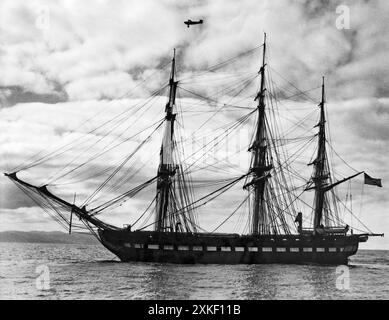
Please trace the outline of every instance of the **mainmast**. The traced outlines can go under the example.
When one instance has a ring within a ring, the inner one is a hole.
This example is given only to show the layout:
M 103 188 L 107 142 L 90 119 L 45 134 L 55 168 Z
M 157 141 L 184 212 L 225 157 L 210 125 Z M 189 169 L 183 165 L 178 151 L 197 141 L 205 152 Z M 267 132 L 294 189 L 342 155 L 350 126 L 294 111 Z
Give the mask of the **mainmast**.
M 261 76 L 260 90 L 255 100 L 258 100 L 258 118 L 256 131 L 253 143 L 249 150 L 252 152 L 252 159 L 250 171 L 253 175 L 253 180 L 244 187 L 253 186 L 254 190 L 254 203 L 252 219 L 251 233 L 257 235 L 265 232 L 266 221 L 264 221 L 266 216 L 265 212 L 266 208 L 265 203 L 265 193 L 268 175 L 273 166 L 266 164 L 268 150 L 266 134 L 265 113 L 265 92 L 266 94 L 265 81 L 266 55 L 266 33 L 264 37 L 262 66 L 259 72 Z
M 172 228 L 174 227 L 169 220 L 168 211 L 172 185 L 172 179 L 176 172 L 176 166 L 174 163 L 173 155 L 174 143 L 173 139 L 174 131 L 174 125 L 176 114 L 174 114 L 174 110 L 176 95 L 176 91 L 178 82 L 175 79 L 175 48 L 174 51 L 174 55 L 172 61 L 171 73 L 169 83 L 169 99 L 165 111 L 165 129 L 160 152 L 160 162 L 158 170 L 158 174 L 156 206 L 156 218 L 155 231 L 166 231 L 167 228 Z

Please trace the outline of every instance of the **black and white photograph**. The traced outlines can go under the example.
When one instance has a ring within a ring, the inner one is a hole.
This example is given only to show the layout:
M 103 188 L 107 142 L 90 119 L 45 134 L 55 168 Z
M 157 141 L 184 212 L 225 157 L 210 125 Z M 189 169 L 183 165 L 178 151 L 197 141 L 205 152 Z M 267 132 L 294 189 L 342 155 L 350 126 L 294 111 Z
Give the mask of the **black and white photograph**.
M 108 300 L 143 301 L 142 318 L 158 319 L 163 316 L 179 319 L 199 315 L 220 319 L 238 317 L 244 313 L 243 301 L 274 300 L 389 300 L 389 82 L 389 2 L 385 0 L 87 0 L 0 0 L 0 300 Z M 179 303 L 193 301 L 187 309 Z

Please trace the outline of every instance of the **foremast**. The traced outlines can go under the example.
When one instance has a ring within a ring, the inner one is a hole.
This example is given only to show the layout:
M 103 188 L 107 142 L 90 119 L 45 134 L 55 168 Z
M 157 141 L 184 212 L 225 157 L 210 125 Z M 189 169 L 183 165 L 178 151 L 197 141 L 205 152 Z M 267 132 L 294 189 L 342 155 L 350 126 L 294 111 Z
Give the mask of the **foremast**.
M 156 218 L 155 231 L 165 231 L 167 229 L 175 227 L 172 222 L 168 213 L 169 203 L 171 198 L 173 177 L 176 175 L 177 167 L 174 163 L 173 155 L 174 149 L 174 125 L 176 117 L 174 110 L 176 95 L 178 81 L 175 81 L 175 49 L 172 61 L 172 65 L 169 83 L 169 98 L 165 110 L 165 128 L 160 153 L 160 161 L 158 169 L 158 173 L 156 203 Z

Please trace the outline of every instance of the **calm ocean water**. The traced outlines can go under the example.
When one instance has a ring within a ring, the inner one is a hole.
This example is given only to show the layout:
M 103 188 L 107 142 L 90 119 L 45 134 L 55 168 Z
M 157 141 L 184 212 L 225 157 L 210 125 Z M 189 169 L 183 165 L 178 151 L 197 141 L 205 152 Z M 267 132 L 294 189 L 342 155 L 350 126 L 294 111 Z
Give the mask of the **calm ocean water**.
M 361 251 L 352 258 L 349 268 L 349 280 L 341 281 L 346 273 L 342 270 L 329 266 L 263 265 L 238 265 L 234 266 L 214 265 L 180 265 L 148 263 L 121 263 L 109 252 L 100 245 L 40 244 L 0 243 L 0 299 L 389 299 L 389 251 Z

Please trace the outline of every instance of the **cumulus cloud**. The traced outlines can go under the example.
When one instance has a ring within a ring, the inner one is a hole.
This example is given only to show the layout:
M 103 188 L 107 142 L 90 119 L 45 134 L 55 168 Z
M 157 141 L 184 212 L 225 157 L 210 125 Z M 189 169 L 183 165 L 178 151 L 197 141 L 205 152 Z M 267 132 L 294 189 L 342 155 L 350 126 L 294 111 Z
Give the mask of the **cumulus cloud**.
M 1 168 L 5 171 L 26 161 L 29 157 L 42 149 L 49 149 L 81 136 L 131 106 L 141 106 L 150 93 L 167 82 L 173 48 L 177 48 L 178 67 L 180 76 L 185 79 L 197 72 L 261 44 L 264 30 L 268 35 L 268 55 L 271 74 L 278 88 L 289 88 L 289 93 L 278 92 L 282 98 L 297 93 L 281 76 L 282 75 L 303 90 L 319 87 L 322 74 L 327 76 L 327 95 L 332 143 L 339 154 L 356 168 L 367 171 L 388 181 L 389 173 L 387 169 L 388 149 L 389 67 L 386 61 L 389 50 L 389 25 L 387 21 L 389 6 L 386 0 L 367 1 L 359 0 L 310 1 L 304 0 L 252 1 L 213 0 L 209 1 L 130 1 L 126 0 L 102 1 L 39 0 L 30 2 L 5 0 L 0 3 L 0 101 L 2 106 L 0 120 L 3 133 L 0 138 Z M 3 178 L 0 184 L 2 193 L 0 218 L 12 229 L 25 228 L 27 215 L 20 212 L 32 213 L 33 204 L 15 193 L 15 189 Z M 366 189 L 366 223 L 374 230 L 385 231 L 379 221 L 389 203 L 380 190 Z M 181 104 L 190 108 L 185 129 L 189 132 L 196 129 L 207 117 L 198 110 L 206 107 L 188 92 L 181 91 Z M 132 131 L 149 125 L 161 118 L 166 98 L 160 96 L 150 108 L 146 118 L 131 117 Z M 225 70 L 224 81 L 233 72 L 257 72 L 260 65 L 260 49 Z M 290 120 L 302 116 L 314 103 L 296 100 L 284 102 L 283 125 L 290 126 Z M 340 30 L 336 28 L 338 4 L 350 7 L 350 29 Z M 73 161 L 74 156 L 66 155 L 41 169 L 46 178 L 65 164 Z M 204 128 L 204 132 L 236 119 L 240 114 L 235 112 L 216 117 Z M 123 150 L 97 160 L 95 169 L 108 165 L 113 166 L 127 153 Z M 148 162 L 148 172 L 155 172 L 160 136 L 144 154 L 156 154 L 155 160 Z M 216 89 L 196 83 L 191 86 L 183 80 L 181 86 L 205 94 Z M 120 140 L 130 136 L 125 131 L 131 122 L 123 122 L 112 134 Z M 187 29 L 183 23 L 187 18 L 204 20 L 205 24 Z M 350 172 L 339 159 L 335 164 L 338 178 Z M 139 202 L 133 201 L 126 210 L 139 211 L 146 198 Z M 97 141 L 108 132 L 104 129 L 92 134 L 91 141 Z M 82 183 L 79 193 L 86 196 L 93 186 Z M 235 167 L 235 171 L 244 170 L 247 163 L 247 157 Z M 309 93 L 315 102 L 321 98 L 318 90 Z M 222 90 L 226 82 L 215 82 L 215 86 L 220 85 L 220 97 L 226 94 Z M 247 101 L 239 101 L 252 108 L 254 103 L 251 96 Z M 10 218 L 11 212 L 19 213 L 18 223 Z M 128 150 L 134 147 L 140 140 L 128 141 Z M 240 199 L 237 195 L 231 198 L 231 206 Z M 292 119 L 288 112 L 295 109 L 297 113 Z M 205 221 L 208 225 L 217 222 L 217 218 Z M 231 103 L 238 102 L 231 97 L 224 97 Z M 72 164 L 80 163 L 86 159 L 81 157 Z M 32 173 L 30 178 L 38 178 L 38 173 Z M 118 216 L 126 217 L 124 208 Z M 32 225 L 42 221 L 27 220 Z M 247 91 L 254 94 L 255 85 Z M 146 176 L 138 176 L 136 182 L 140 181 Z M 92 172 L 85 170 L 83 178 Z M 309 125 L 315 126 L 315 117 Z M 232 226 L 227 224 L 226 231 Z

